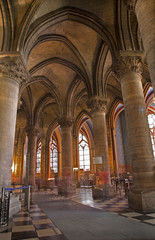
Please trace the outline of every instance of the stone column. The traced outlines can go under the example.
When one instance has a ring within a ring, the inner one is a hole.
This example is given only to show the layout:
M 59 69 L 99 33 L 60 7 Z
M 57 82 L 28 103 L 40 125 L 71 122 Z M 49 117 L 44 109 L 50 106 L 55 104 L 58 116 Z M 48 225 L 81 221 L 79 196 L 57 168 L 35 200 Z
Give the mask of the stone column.
M 27 131 L 28 141 L 28 149 L 27 153 L 26 168 L 26 185 L 31 185 L 33 190 L 35 190 L 35 183 L 36 165 L 36 157 L 37 141 L 38 131 L 34 126 L 30 126 L 25 130 Z
M 107 179 L 107 183 L 110 184 L 110 179 L 109 164 L 108 145 L 107 135 L 106 122 L 106 110 L 107 102 L 108 102 L 107 98 L 95 97 L 90 98 L 87 103 L 89 108 L 91 108 L 91 109 L 93 124 L 94 141 L 95 145 L 95 156 L 98 157 L 102 157 L 103 161 L 103 170 L 108 173 Z
M 129 0 L 127 1 L 131 3 L 129 4 L 134 4 L 134 7 L 137 18 L 140 31 L 143 43 L 145 53 L 149 69 L 151 79 L 154 90 L 155 93 L 155 1 L 153 0 L 135 0 L 129 1 Z
M 0 187 L 10 187 L 11 183 L 11 168 L 13 156 L 14 143 L 15 131 L 16 120 L 17 108 L 19 88 L 20 83 L 24 80 L 25 81 L 27 77 L 27 72 L 22 61 L 21 56 L 17 53 L 10 53 L 9 55 L 1 52 L 0 57 Z
M 106 108 L 108 101 L 108 99 L 103 97 L 99 97 L 95 96 L 88 100 L 87 104 L 90 109 L 91 107 L 91 110 L 93 122 L 94 144 L 95 142 L 95 156 L 97 157 L 101 157 L 102 159 L 102 167 L 99 173 L 103 189 L 93 188 L 92 192 L 93 196 L 94 199 L 102 197 L 103 200 L 108 199 L 112 197 L 114 197 L 115 193 L 114 189 L 111 184 L 110 177 L 109 159 L 108 148 L 107 130 L 106 125 Z
M 117 71 L 121 81 L 121 85 L 124 105 L 125 109 L 125 113 L 127 128 L 129 144 L 130 154 L 132 165 L 132 172 L 134 180 L 134 187 L 131 191 L 129 195 L 129 206 L 132 208 L 142 212 L 153 211 L 155 210 L 155 184 L 154 165 L 154 161 L 149 129 L 147 117 L 146 107 L 144 99 L 143 90 L 141 79 L 142 65 L 140 57 L 134 56 L 129 57 L 124 54 L 119 60 L 117 67 Z
M 72 160 L 72 123 L 73 123 L 72 119 L 65 117 L 64 117 L 60 119 L 59 123 L 61 127 L 62 135 L 62 181 L 61 190 L 60 190 L 62 194 L 70 194 L 72 190 L 72 184 L 73 178 L 72 180 L 73 175 Z

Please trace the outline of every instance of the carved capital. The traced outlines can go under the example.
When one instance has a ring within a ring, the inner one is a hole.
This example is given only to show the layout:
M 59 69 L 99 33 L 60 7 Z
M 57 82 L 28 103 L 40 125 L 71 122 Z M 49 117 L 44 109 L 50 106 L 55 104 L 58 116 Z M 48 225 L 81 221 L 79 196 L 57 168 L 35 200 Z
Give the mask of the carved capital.
M 18 111 L 20 108 L 21 110 L 22 102 L 19 98 L 17 107 Z
M 73 123 L 73 119 L 69 117 L 63 116 L 65 117 L 61 117 L 58 122 L 59 122 L 59 123 L 61 127 L 71 127 Z
M 23 81 L 25 82 L 28 78 L 28 72 L 23 62 L 22 58 L 19 53 L 13 53 L 9 54 L 1 53 L 0 56 L 0 74 L 3 76 L 9 77 L 9 78 L 13 79 L 19 83 L 21 83 Z
M 106 112 L 106 108 L 107 104 L 109 101 L 107 98 L 99 97 L 95 96 L 97 97 L 93 97 L 88 100 L 87 103 L 88 108 L 91 109 L 91 113 L 100 112 Z
M 38 136 L 39 130 L 38 132 L 38 128 L 37 130 L 34 126 L 28 126 L 26 129 L 26 133 L 27 131 L 28 136 L 31 135 Z
M 120 78 L 129 73 L 133 72 L 137 73 L 141 75 L 143 70 L 143 66 L 142 59 L 140 56 L 127 56 L 123 55 L 125 56 L 119 56 L 114 62 L 112 68 L 113 68 L 113 72 L 119 77 L 117 78 Z

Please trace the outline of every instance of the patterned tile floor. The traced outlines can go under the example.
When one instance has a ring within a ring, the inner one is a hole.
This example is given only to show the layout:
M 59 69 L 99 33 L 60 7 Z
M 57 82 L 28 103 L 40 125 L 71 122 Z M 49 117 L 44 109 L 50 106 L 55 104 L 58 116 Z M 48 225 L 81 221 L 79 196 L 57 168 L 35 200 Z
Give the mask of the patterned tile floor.
M 24 208 L 17 214 L 12 217 L 9 222 L 9 227 L 0 228 L 0 240 L 27 240 L 25 239 L 34 240 L 68 240 L 64 235 L 39 207 L 35 204 L 32 204 L 29 212 L 24 210 Z M 123 192 L 115 198 L 104 201 L 98 200 L 94 200 L 92 197 L 92 190 L 84 188 L 82 189 L 77 189 L 76 194 L 71 197 L 71 200 L 95 208 L 99 209 L 103 211 L 113 212 L 115 214 L 121 215 L 121 216 L 132 219 L 134 221 L 142 222 L 148 224 L 155 226 L 155 213 L 143 214 L 135 212 L 128 208 L 128 202 L 126 197 L 125 197 Z M 45 194 L 49 194 L 53 201 L 62 200 L 62 197 L 55 195 L 50 191 L 46 191 L 45 193 L 41 192 L 40 193 L 41 198 Z M 67 197 L 63 199 L 68 199 Z
M 67 239 L 64 235 L 47 216 L 36 204 L 32 204 L 30 209 L 28 213 L 28 211 L 24 211 L 24 208 L 17 214 L 12 217 L 9 222 L 9 226 L 8 227 L 0 228 L 0 240 L 21 240 L 19 239 L 27 240 L 25 239 L 34 240 L 67 240 Z
M 142 223 L 150 224 L 155 226 L 155 213 L 142 214 L 142 213 L 135 212 L 132 210 L 128 208 L 128 200 L 123 191 L 119 192 L 117 196 L 117 197 L 103 201 L 101 200 L 94 200 L 92 197 L 92 191 L 91 189 L 83 188 L 81 189 L 77 189 L 76 194 L 71 198 L 72 200 L 82 204 L 90 206 L 95 208 L 100 209 L 104 211 L 112 212 L 121 216 L 129 218 L 135 221 L 144 222 Z

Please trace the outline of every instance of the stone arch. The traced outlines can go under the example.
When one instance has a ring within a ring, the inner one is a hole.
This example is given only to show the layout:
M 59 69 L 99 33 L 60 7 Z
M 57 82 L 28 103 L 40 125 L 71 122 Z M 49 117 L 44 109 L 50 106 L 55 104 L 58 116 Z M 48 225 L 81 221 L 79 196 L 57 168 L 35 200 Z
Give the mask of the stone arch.
M 2 13 L 3 27 L 3 37 L 2 46 L 0 46 L 1 47 L 1 51 L 8 51 L 12 50 L 13 44 L 14 37 L 13 39 L 14 33 L 14 27 L 15 21 L 14 23 L 14 18 L 10 1 L 8 1 L 2 0 L 0 5 L 1 15 Z
M 82 69 L 85 74 L 89 76 L 89 72 L 87 68 L 86 62 L 85 61 L 78 50 L 69 39 L 65 36 L 64 36 L 57 34 L 46 34 L 42 35 L 34 42 L 29 50 L 29 51 L 26 52 L 25 58 L 26 62 L 32 50 L 38 45 L 44 42 L 51 41 L 58 41 L 64 43 L 65 46 L 69 48 L 79 61 L 81 65 Z
M 24 50 L 24 45 L 27 45 L 27 41 L 32 38 L 34 42 L 35 40 L 33 39 L 37 39 L 39 35 L 44 29 L 53 24 L 64 21 L 67 19 L 68 20 L 76 21 L 88 26 L 98 33 L 108 46 L 113 56 L 116 50 L 116 44 L 112 36 L 106 28 L 103 23 L 98 17 L 93 14 L 84 10 L 83 10 L 76 8 L 69 7 L 65 7 L 59 9 L 54 12 L 52 12 L 53 14 L 49 13 L 42 17 L 41 17 L 34 22 L 31 27 L 31 31 L 30 29 L 30 25 L 29 24 L 29 29 L 27 29 L 26 34 L 24 34 L 23 38 L 19 37 L 20 40 L 17 45 L 17 49 L 22 50 Z M 22 30 L 21 33 L 23 33 Z
M 20 90 L 20 96 L 21 96 L 24 89 L 34 83 L 39 82 L 46 86 L 49 90 L 50 90 L 51 94 L 56 101 L 57 105 L 58 105 L 59 115 L 62 116 L 63 112 L 62 102 L 61 97 L 57 90 L 55 86 L 47 77 L 43 76 L 39 75 L 41 76 L 34 76 L 29 79 L 22 87 Z

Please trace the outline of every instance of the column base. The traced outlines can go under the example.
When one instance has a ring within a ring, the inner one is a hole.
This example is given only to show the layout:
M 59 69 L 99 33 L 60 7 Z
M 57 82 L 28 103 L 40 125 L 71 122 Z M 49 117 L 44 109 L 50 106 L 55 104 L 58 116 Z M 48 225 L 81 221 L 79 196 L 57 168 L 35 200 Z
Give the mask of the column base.
M 37 192 L 38 190 L 38 185 L 36 183 L 35 185 L 31 185 L 31 191 L 33 192 Z
M 104 185 L 100 187 L 98 186 L 94 186 L 92 189 L 92 193 L 93 199 L 100 199 L 105 200 L 115 197 L 116 195 L 115 187 L 110 185 Z
M 144 213 L 155 212 L 155 189 L 153 190 L 145 190 L 139 191 L 141 190 L 132 189 L 131 191 L 130 189 L 128 196 L 129 208 L 130 208 L 139 212 Z
M 10 198 L 9 213 L 9 217 L 10 217 L 15 214 L 21 210 L 21 202 L 19 200 L 19 196 L 13 194 L 13 196 L 11 193 Z
M 47 182 L 49 182 L 45 180 L 41 180 L 40 185 L 38 188 L 38 190 L 46 190 L 47 186 Z
M 59 195 L 68 197 L 73 195 L 74 194 L 76 190 L 75 185 L 68 185 L 70 186 L 66 185 L 62 184 L 63 185 L 59 185 L 58 188 L 58 193 Z
M 55 181 L 53 180 L 48 180 L 46 185 L 47 189 L 49 189 L 53 190 L 53 189 L 55 185 Z

